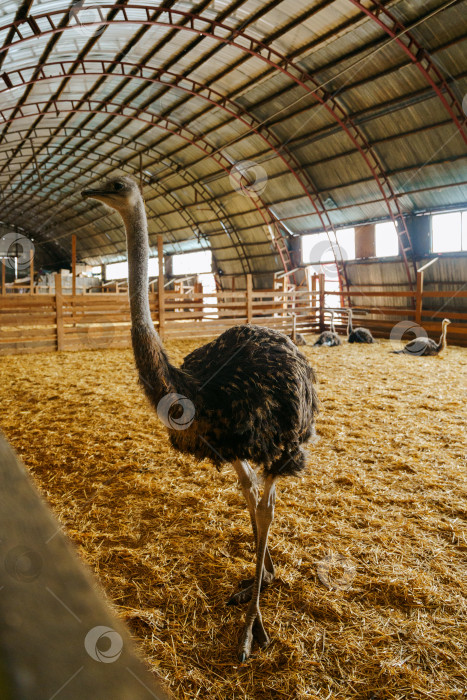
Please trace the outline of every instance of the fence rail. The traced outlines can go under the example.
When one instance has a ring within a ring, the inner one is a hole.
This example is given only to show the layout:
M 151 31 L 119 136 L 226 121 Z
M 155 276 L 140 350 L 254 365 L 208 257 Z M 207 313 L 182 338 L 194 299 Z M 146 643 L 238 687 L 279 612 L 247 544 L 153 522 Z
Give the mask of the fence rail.
M 324 276 L 320 274 L 313 282 L 312 290 L 253 290 L 251 276 L 247 276 L 247 291 L 228 291 L 206 294 L 197 291 L 183 292 L 166 291 L 161 284 L 156 291 L 148 291 L 151 314 L 157 330 L 163 338 L 190 338 L 216 335 L 235 325 L 249 322 L 290 333 L 292 328 L 292 314 L 296 315 L 298 333 L 315 333 L 324 329 L 326 321 L 325 299 L 335 300 L 334 306 L 340 306 L 343 298 L 367 296 L 373 300 L 380 298 L 387 300 L 401 298 L 413 299 L 413 307 L 379 306 L 373 301 L 366 306 L 353 307 L 357 315 L 359 311 L 367 313 L 364 324 L 378 336 L 387 336 L 397 320 L 409 319 L 435 334 L 439 332 L 440 322 L 446 312 L 423 310 L 423 299 L 439 298 L 443 302 L 451 297 L 467 298 L 467 291 L 423 292 L 423 279 L 419 278 L 416 290 L 387 292 L 356 290 L 344 293 L 326 290 Z M 128 347 L 130 343 L 130 309 L 127 295 L 109 292 L 89 295 L 75 295 L 63 294 L 60 275 L 55 276 L 55 294 L 20 294 L 0 296 L 0 355 L 32 353 L 46 351 Z M 449 341 L 467 345 L 467 313 L 455 312 L 448 313 L 453 323 L 449 329 Z M 343 330 L 345 321 L 343 317 L 337 324 L 338 329 Z

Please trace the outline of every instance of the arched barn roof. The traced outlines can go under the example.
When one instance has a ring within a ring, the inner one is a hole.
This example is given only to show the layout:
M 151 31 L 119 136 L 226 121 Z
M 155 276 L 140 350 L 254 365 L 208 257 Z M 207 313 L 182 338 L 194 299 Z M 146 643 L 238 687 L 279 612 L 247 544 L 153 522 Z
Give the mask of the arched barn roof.
M 337 228 L 379 219 L 394 219 L 409 265 L 412 245 L 404 221 L 404 214 L 465 204 L 467 177 L 467 74 L 465 64 L 467 41 L 467 2 L 455 0 L 238 0 L 89 2 L 64 0 L 0 0 L 0 228 L 25 230 L 53 263 L 70 260 L 71 234 L 76 233 L 78 259 L 97 264 L 126 258 L 124 231 L 118 216 L 80 199 L 80 188 L 109 174 L 127 173 L 141 180 L 150 215 L 151 243 L 162 232 L 167 253 L 211 247 L 217 264 L 226 274 L 263 273 L 292 268 L 290 240 L 304 233 L 326 230 L 332 239 Z

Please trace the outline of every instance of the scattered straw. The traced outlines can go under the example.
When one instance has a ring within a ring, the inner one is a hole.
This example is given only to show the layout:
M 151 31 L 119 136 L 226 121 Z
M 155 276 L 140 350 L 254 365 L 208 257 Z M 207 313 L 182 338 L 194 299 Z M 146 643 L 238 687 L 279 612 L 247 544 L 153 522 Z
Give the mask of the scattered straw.
M 263 618 L 274 643 L 242 667 L 235 661 L 235 649 L 245 610 L 223 605 L 241 578 L 252 575 L 254 554 L 247 510 L 229 467 L 219 475 L 213 467 L 178 454 L 169 447 L 164 429 L 147 406 L 137 385 L 130 351 L 98 351 L 3 358 L 0 371 L 1 425 L 85 559 L 94 570 L 120 615 L 127 621 L 149 664 L 165 679 L 176 698 L 224 700 L 328 698 L 430 699 L 462 698 L 467 688 L 467 542 L 466 538 L 467 498 L 464 433 L 467 351 L 452 346 L 443 358 L 417 358 L 390 355 L 387 341 L 374 346 L 304 349 L 318 373 L 322 410 L 318 426 L 320 439 L 310 451 L 309 470 L 304 479 L 281 482 L 270 543 L 279 578 L 262 596 Z M 195 341 L 173 341 L 167 347 L 176 362 L 197 345 Z

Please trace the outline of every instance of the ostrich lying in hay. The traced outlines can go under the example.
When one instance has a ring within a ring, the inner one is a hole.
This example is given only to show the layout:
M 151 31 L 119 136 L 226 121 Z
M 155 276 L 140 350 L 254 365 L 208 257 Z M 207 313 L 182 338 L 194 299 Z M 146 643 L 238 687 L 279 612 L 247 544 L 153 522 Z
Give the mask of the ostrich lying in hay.
M 322 332 L 313 346 L 324 346 L 335 347 L 341 345 L 341 340 L 337 334 L 335 330 L 334 321 L 334 310 L 330 310 L 331 316 L 330 330 Z

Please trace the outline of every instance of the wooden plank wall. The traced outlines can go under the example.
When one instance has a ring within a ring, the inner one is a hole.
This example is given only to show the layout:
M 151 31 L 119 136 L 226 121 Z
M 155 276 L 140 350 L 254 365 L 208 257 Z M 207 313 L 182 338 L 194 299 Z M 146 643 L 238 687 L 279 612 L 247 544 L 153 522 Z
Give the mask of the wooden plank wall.
M 130 346 L 130 312 L 127 294 L 111 293 L 79 295 L 63 295 L 57 278 L 55 295 L 8 294 L 0 297 L 0 355 L 60 350 L 75 350 L 126 347 Z M 301 333 L 315 333 L 327 326 L 329 317 L 324 314 L 324 297 L 335 299 L 335 305 L 340 306 L 342 295 L 351 302 L 352 292 L 326 291 L 324 278 L 321 274 L 315 281 L 311 291 L 253 290 L 250 282 L 246 291 L 229 291 L 210 294 L 169 292 L 160 287 L 158 292 L 149 292 L 151 313 L 156 327 L 164 338 L 197 338 L 217 335 L 234 325 L 250 322 L 291 333 L 293 312 L 297 317 L 297 330 Z M 453 322 L 448 331 L 450 342 L 467 345 L 467 314 L 423 311 L 423 299 L 439 297 L 441 306 L 454 295 L 467 299 L 467 291 L 423 292 L 423 278 L 419 278 L 416 291 L 390 292 L 367 290 L 372 299 L 381 297 L 383 306 L 359 306 L 355 311 L 358 319 L 359 311 L 368 313 L 368 318 L 362 314 L 359 322 L 374 331 L 376 335 L 387 337 L 397 321 L 407 319 L 419 324 L 435 337 L 439 332 L 441 319 L 447 314 Z M 405 307 L 392 307 L 390 300 L 395 297 L 407 299 Z M 342 321 L 337 330 L 343 330 L 344 325 Z

